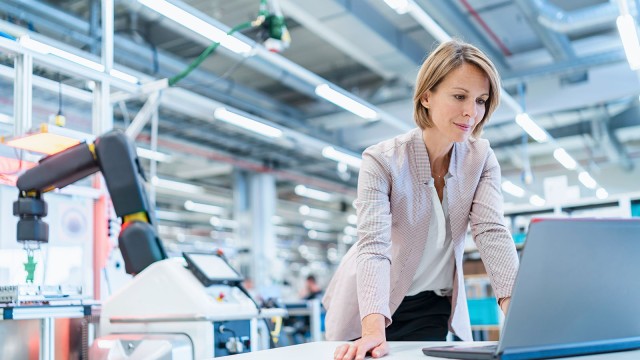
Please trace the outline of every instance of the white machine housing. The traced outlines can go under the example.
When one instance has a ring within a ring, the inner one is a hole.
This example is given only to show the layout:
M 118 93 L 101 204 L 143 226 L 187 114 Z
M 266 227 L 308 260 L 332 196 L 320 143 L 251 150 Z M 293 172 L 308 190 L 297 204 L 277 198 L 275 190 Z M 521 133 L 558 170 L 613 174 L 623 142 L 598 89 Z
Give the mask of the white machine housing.
M 258 311 L 254 302 L 238 288 L 224 285 L 214 285 L 205 287 L 186 266 L 184 259 L 174 258 L 155 262 L 133 278 L 131 282 L 110 297 L 102 306 L 99 335 L 104 336 L 110 334 L 186 334 L 193 344 L 194 359 L 208 358 L 213 357 L 217 338 L 220 334 L 214 322 L 237 320 L 250 320 L 250 340 L 252 352 L 258 342 L 257 321 Z

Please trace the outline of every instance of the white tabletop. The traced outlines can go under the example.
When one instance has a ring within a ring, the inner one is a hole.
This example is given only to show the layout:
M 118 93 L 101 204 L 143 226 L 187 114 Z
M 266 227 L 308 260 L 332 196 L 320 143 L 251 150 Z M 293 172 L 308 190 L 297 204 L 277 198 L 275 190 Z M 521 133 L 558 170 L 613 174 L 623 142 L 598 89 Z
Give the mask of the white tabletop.
M 224 357 L 233 360 L 297 360 L 301 359 L 308 360 L 329 360 L 333 359 L 333 354 L 336 347 L 345 342 L 315 342 L 291 346 L 236 355 L 229 357 Z M 452 345 L 454 343 L 436 342 L 389 342 L 390 346 L 390 354 L 383 358 L 386 360 L 413 360 L 438 359 L 442 360 L 442 358 L 428 357 L 423 354 L 421 348 L 432 346 Z M 640 350 L 622 352 L 576 357 L 570 359 L 599 360 L 635 360 L 640 359 Z M 456 345 L 465 345 L 474 346 L 485 344 L 489 344 L 492 342 L 457 342 Z

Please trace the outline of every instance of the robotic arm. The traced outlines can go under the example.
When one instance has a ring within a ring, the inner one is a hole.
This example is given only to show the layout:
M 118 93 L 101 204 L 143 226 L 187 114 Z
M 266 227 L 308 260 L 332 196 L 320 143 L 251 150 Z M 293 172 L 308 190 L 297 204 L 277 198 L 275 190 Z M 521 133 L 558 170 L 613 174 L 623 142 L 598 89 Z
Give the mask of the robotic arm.
M 17 240 L 25 245 L 27 252 L 35 246 L 48 241 L 48 225 L 41 218 L 47 216 L 47 204 L 42 198 L 42 193 L 58 188 L 62 188 L 98 171 L 102 171 L 117 216 L 122 218 L 122 227 L 118 238 L 127 274 L 137 274 L 153 262 L 168 258 L 154 228 L 155 219 L 149 207 L 149 202 L 143 184 L 144 176 L 133 145 L 123 132 L 111 131 L 99 137 L 92 144 L 82 143 L 42 159 L 38 165 L 28 170 L 18 178 L 19 199 L 13 204 L 13 213 L 20 218 L 17 227 Z

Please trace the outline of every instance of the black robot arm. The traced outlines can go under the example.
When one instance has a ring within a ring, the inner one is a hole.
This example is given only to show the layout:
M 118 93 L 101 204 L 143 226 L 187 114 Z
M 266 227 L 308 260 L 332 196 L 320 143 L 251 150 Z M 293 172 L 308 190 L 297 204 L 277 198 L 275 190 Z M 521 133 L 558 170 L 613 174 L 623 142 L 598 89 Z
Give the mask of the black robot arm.
M 124 259 L 126 273 L 137 274 L 153 262 L 167 258 L 166 254 L 154 228 L 155 220 L 143 185 L 144 177 L 133 144 L 121 131 L 111 131 L 99 137 L 92 144 L 82 143 L 45 158 L 36 166 L 28 170 L 18 178 L 19 199 L 14 204 L 14 215 L 20 217 L 17 230 L 17 240 L 21 242 L 48 242 L 48 226 L 40 219 L 47 214 L 47 207 L 42 197 L 42 193 L 58 188 L 62 188 L 98 171 L 102 172 L 116 213 L 122 220 L 122 227 L 119 237 L 119 246 Z

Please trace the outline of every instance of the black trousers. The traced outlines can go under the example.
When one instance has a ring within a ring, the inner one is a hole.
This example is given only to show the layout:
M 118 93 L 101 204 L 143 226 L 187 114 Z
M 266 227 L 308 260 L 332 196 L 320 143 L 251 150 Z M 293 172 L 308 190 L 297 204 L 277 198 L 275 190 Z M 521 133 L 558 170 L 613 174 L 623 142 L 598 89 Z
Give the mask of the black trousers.
M 426 291 L 416 295 L 405 297 L 397 310 L 392 316 L 392 324 L 386 328 L 386 341 L 445 341 L 448 330 L 448 322 L 451 312 L 451 304 L 448 298 L 436 295 L 433 291 Z

